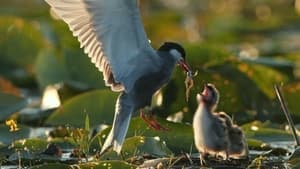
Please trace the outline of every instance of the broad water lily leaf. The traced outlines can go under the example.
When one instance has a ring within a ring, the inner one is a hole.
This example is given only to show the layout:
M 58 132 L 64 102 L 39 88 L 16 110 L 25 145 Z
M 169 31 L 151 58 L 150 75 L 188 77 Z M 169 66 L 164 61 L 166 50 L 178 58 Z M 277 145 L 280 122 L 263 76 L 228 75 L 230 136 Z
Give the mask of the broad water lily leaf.
M 295 65 L 291 62 L 286 60 L 277 60 L 270 57 L 250 57 L 244 56 L 240 56 L 237 58 L 244 62 L 250 63 L 259 64 L 271 67 L 291 68 L 292 70 Z
M 18 125 L 19 130 L 14 132 L 10 131 L 9 127 L 4 125 L 5 124 L 1 124 L 0 127 L 0 142 L 4 143 L 5 144 L 10 144 L 12 142 L 17 140 L 29 138 L 31 130 L 31 128 L 27 126 L 23 125 Z
M 276 70 L 265 66 L 259 65 L 248 64 L 244 63 L 241 63 L 237 65 L 238 69 L 242 72 L 250 79 L 254 82 L 256 86 L 258 86 L 260 90 L 264 92 L 264 94 L 270 98 L 271 99 L 275 98 L 274 90 L 273 89 L 273 85 L 277 83 L 287 82 L 288 80 L 288 76 Z
M 76 165 L 72 165 L 72 168 L 85 169 L 92 169 L 90 168 L 97 169 L 115 169 L 113 168 L 120 169 L 135 169 L 136 167 L 136 166 L 129 164 L 123 161 L 111 160 L 109 161 L 93 162 L 91 162 L 83 164 Z
M 263 123 L 255 122 L 251 122 L 253 123 L 246 124 L 242 126 L 243 131 L 244 130 L 246 137 L 263 141 L 267 143 L 273 142 L 284 141 L 293 141 L 293 137 L 291 133 L 287 131 L 280 129 L 272 127 L 267 127 L 262 124 Z
M 138 135 L 141 135 L 145 137 L 155 137 L 159 138 L 160 141 L 165 142 L 166 147 L 168 147 L 173 153 L 192 152 L 190 151 L 196 152 L 198 152 L 197 151 L 194 146 L 193 139 L 193 133 L 192 126 L 190 125 L 179 123 L 168 122 L 168 121 L 162 119 L 158 119 L 158 122 L 165 127 L 166 127 L 170 130 L 166 131 L 157 131 L 150 128 L 147 125 L 141 118 L 137 117 L 132 119 L 128 130 L 127 137 L 128 138 Z M 99 133 L 97 140 L 98 138 L 100 139 L 100 143 L 104 143 L 105 139 L 107 136 L 111 128 L 108 128 Z
M 155 157 L 162 157 L 171 156 L 172 152 L 168 149 L 164 141 L 160 140 L 159 136 L 155 137 L 134 136 L 126 139 L 122 147 L 122 156 L 117 155 L 117 153 L 113 151 L 108 152 L 101 157 L 101 159 L 117 159 L 121 160 L 123 158 L 127 159 L 133 157 L 144 156 L 142 155 L 148 154 Z
M 62 52 L 64 52 L 65 66 L 67 70 L 68 76 L 70 83 L 73 81 L 84 84 L 89 87 L 91 88 L 95 88 L 100 89 L 106 88 L 105 85 L 102 74 L 91 61 L 89 57 L 85 54 L 83 53 L 83 49 L 75 48 L 76 49 L 71 48 L 67 48 Z
M 45 139 L 31 138 L 27 139 L 24 139 L 13 142 L 13 148 L 20 150 L 29 151 L 33 153 L 41 153 L 47 149 L 47 145 L 49 144 Z
M 260 151 L 269 150 L 273 148 L 269 145 L 271 144 L 269 144 L 260 140 L 253 139 L 249 138 L 251 139 L 247 139 L 247 142 L 249 149 L 254 150 L 258 150 Z
M 69 165 L 61 163 L 49 163 L 47 164 L 38 165 L 31 167 L 28 168 L 30 169 L 73 169 L 73 167 Z
M 55 125 L 69 125 L 81 127 L 84 127 L 85 118 L 88 113 L 90 120 L 90 126 L 94 126 L 94 125 L 106 123 L 107 124 L 111 124 L 113 120 L 114 111 L 115 107 L 115 102 L 117 98 L 117 94 L 109 90 L 94 90 L 74 97 L 67 101 L 59 108 L 47 119 L 46 124 Z
M 14 95 L 7 94 L 0 92 L 0 121 L 4 121 L 7 118 L 12 114 L 17 111 L 18 111 L 27 106 L 28 103 L 27 100 L 21 97 L 18 97 Z
M 25 108 L 20 111 L 14 114 L 13 113 L 13 117 L 17 119 L 20 123 L 25 124 L 32 126 L 41 126 L 45 121 L 56 109 L 56 108 L 49 109 L 43 110 L 40 108 Z
M 45 45 L 45 39 L 41 33 L 38 27 L 31 23 L 26 21 L 21 18 L 13 17 L 0 17 L 0 26 L 1 24 L 0 32 L 1 36 L 0 41 L 0 73 L 3 74 L 10 79 L 19 79 L 26 78 L 32 75 L 34 71 L 33 68 L 33 64 L 39 52 Z
M 223 64 L 232 58 L 232 54 L 228 51 L 222 46 L 214 44 L 205 43 L 199 44 L 200 43 L 197 43 L 193 44 L 184 44 L 185 48 L 188 52 L 187 61 L 193 69 L 197 70 L 203 68 L 207 68 L 211 66 L 221 65 Z M 210 59 L 213 58 L 215 59 Z
M 74 140 L 73 138 L 69 137 L 60 138 L 56 137 L 58 138 L 52 138 L 50 142 L 54 144 L 62 149 L 69 150 L 74 149 L 78 147 L 78 145 Z
M 55 84 L 61 82 L 66 81 L 67 77 L 67 70 L 66 70 L 63 57 L 53 50 L 45 50 L 41 52 L 40 53 L 37 58 L 35 63 L 36 77 L 38 83 L 40 88 L 43 90 L 46 86 Z

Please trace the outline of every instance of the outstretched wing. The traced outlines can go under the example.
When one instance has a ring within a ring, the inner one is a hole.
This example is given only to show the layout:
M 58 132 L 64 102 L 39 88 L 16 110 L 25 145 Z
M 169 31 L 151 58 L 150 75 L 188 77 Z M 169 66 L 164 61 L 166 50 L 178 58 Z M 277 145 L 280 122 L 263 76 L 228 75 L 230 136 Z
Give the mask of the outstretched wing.
M 139 75 L 138 70 L 136 70 L 137 63 L 140 58 L 141 53 L 147 53 L 152 56 L 156 55 L 149 43 L 142 24 L 140 15 L 136 0 L 45 0 L 59 17 L 67 23 L 74 36 L 76 36 L 84 50 L 98 69 L 103 72 L 104 78 L 106 85 L 111 86 L 112 90 L 116 91 L 129 90 L 133 87 L 135 81 Z M 136 72 L 132 78 L 132 72 Z

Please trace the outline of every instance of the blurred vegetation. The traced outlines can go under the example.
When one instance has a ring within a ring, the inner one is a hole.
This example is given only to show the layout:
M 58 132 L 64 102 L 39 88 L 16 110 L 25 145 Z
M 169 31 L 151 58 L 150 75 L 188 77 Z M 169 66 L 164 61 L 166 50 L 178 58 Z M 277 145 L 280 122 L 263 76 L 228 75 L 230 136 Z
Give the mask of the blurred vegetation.
M 195 79 L 195 86 L 191 92 L 189 102 L 185 101 L 184 75 L 181 70 L 176 69 L 170 83 L 159 92 L 160 96 L 154 97 L 155 114 L 167 125 L 181 134 L 177 134 L 173 131 L 168 134 L 161 134 L 151 131 L 138 119 L 134 119 L 129 130 L 128 142 L 136 142 L 140 139 L 147 140 L 145 144 L 139 146 L 139 153 L 154 145 L 164 148 L 155 151 L 168 156 L 173 153 L 188 152 L 192 144 L 192 134 L 191 127 L 187 123 L 191 123 L 194 112 L 197 106 L 195 97 L 197 92 L 201 92 L 204 82 L 214 83 L 219 90 L 221 95 L 218 110 L 229 113 L 237 124 L 244 125 L 248 138 L 255 139 L 267 142 L 264 136 L 266 132 L 279 134 L 273 137 L 268 134 L 270 141 L 277 140 L 282 136 L 286 140 L 292 138 L 283 134 L 286 121 L 274 94 L 273 84 L 282 84 L 283 92 L 296 125 L 300 123 L 300 13 L 300 0 L 206 0 L 155 0 L 149 1 L 141 0 L 140 4 L 143 21 L 147 34 L 154 48 L 158 47 L 165 41 L 176 41 L 182 43 L 187 53 L 187 59 L 193 70 L 199 72 Z M 116 94 L 105 87 L 102 76 L 79 47 L 77 39 L 73 37 L 66 24 L 57 18 L 50 10 L 48 5 L 42 0 L 12 0 L 0 2 L 0 119 L 3 123 L 8 118 L 15 118 L 25 126 L 21 128 L 20 135 L 5 132 L 5 126 L 1 126 L 0 143 L 6 145 L 15 140 L 29 137 L 28 130 L 47 126 L 84 127 L 84 118 L 88 114 L 90 118 L 90 125 L 94 127 L 99 125 L 112 124 Z M 49 86 L 53 86 L 59 98 L 60 107 L 43 108 L 45 92 Z M 250 123 L 270 121 L 277 126 L 263 126 L 262 134 L 252 134 Z M 180 124 L 166 122 L 166 117 L 182 114 L 182 118 L 176 119 Z M 183 140 L 187 144 L 177 146 L 170 142 L 175 140 Z M 155 139 L 158 134 L 168 147 Z M 107 128 L 98 134 L 107 133 Z M 276 133 L 272 130 L 281 130 Z M 136 155 L 138 152 L 129 152 Z

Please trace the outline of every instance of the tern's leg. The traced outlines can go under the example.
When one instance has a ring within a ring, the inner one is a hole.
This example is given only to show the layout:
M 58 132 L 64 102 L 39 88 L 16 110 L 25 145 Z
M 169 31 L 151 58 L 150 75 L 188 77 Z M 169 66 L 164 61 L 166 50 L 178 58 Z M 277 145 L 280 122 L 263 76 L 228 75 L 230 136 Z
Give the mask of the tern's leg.
M 147 117 L 144 112 L 145 110 L 142 109 L 140 113 L 140 116 L 152 129 L 157 130 L 167 131 L 171 129 L 165 127 L 158 123 L 156 119 L 154 117 L 152 112 L 150 110 L 150 115 Z M 144 108 L 147 109 L 149 108 Z
M 101 151 L 99 155 L 103 155 L 109 148 L 113 147 L 113 150 L 120 154 L 121 148 L 126 136 L 130 121 L 133 110 L 131 106 L 128 106 L 127 101 L 129 99 L 125 93 L 121 93 L 117 100 L 115 113 L 112 128 L 102 147 Z

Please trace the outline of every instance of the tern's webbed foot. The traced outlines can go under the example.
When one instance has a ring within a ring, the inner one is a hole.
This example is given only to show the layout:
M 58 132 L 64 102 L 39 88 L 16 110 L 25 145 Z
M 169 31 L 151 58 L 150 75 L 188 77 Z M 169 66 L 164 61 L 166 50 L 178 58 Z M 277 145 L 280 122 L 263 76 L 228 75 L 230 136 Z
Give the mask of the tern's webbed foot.
M 149 127 L 155 130 L 164 131 L 169 131 L 170 129 L 161 125 L 154 117 L 152 113 L 151 112 L 149 116 L 146 116 L 144 112 L 142 110 L 140 113 L 140 117 L 146 122 Z

